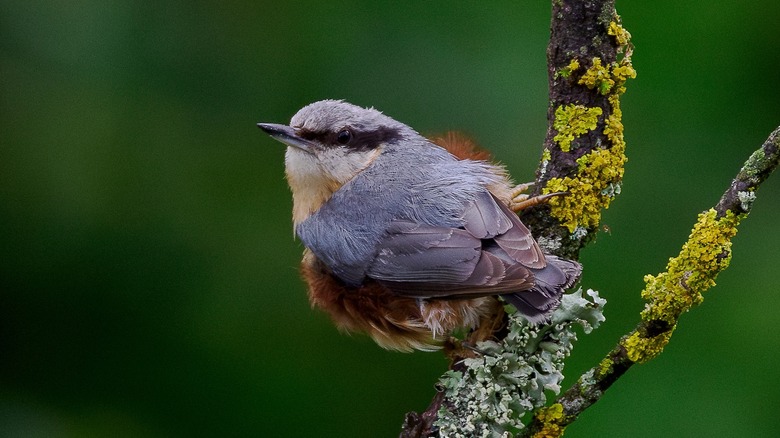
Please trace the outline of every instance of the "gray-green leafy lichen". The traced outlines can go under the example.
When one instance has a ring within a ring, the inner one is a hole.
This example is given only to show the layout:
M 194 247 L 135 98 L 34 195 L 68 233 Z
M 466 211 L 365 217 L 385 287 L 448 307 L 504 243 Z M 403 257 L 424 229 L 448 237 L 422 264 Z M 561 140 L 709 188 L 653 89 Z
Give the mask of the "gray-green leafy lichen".
M 747 212 L 751 211 L 752 205 L 756 198 L 755 192 L 751 191 L 741 191 L 736 193 L 740 202 L 740 206 L 743 211 Z
M 601 192 L 602 195 L 607 196 L 614 198 L 621 193 L 621 182 L 610 182 Z
M 588 230 L 581 226 L 577 226 L 572 232 L 570 236 L 571 241 L 572 240 L 579 240 L 584 239 L 584 237 L 588 234 Z
M 480 357 L 464 360 L 465 371 L 448 371 L 439 381 L 445 393 L 445 399 L 438 413 L 437 425 L 441 436 L 454 437 L 512 437 L 524 427 L 522 420 L 526 413 L 542 406 L 546 403 L 545 389 L 558 395 L 563 377 L 564 360 L 569 355 L 577 338 L 575 327 L 580 325 L 587 334 L 604 321 L 603 306 L 607 303 L 597 292 L 589 289 L 584 295 L 581 288 L 575 292 L 564 295 L 560 306 L 553 314 L 549 325 L 532 326 L 518 314 L 509 314 L 509 334 L 500 343 L 491 341 L 480 342 L 475 349 L 481 353 Z
M 552 237 L 538 236 L 537 242 L 544 253 L 554 254 L 557 250 L 561 248 L 562 244 L 560 236 L 550 236 Z

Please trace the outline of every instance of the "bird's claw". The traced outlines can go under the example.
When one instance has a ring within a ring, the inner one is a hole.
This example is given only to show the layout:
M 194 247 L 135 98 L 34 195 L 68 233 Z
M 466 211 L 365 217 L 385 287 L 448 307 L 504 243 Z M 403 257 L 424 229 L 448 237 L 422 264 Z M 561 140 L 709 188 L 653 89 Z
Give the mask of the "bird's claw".
M 512 198 L 509 206 L 514 212 L 518 212 L 524 209 L 548 202 L 554 197 L 568 195 L 570 192 L 557 192 L 540 195 L 532 197 L 523 193 L 526 190 L 534 183 L 526 183 L 516 186 L 512 191 Z

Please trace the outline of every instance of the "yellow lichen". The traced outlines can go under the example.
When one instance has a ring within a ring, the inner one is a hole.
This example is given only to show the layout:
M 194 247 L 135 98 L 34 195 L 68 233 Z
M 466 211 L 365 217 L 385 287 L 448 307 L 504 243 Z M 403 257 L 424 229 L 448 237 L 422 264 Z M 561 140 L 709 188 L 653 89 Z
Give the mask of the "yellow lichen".
M 610 185 L 617 185 L 622 180 L 624 165 L 627 159 L 624 153 L 625 147 L 622 143 L 609 149 L 598 149 L 577 159 L 578 169 L 577 177 L 551 178 L 548 182 L 542 193 L 569 192 L 568 196 L 556 197 L 550 200 L 551 214 L 560 220 L 562 224 L 572 233 L 579 227 L 594 228 L 598 226 L 601 216 L 601 210 L 608 208 L 611 201 L 614 197 L 614 192 L 609 191 Z
M 701 213 L 679 255 L 669 260 L 666 271 L 655 276 L 649 275 L 645 276 L 646 287 L 640 295 L 649 302 L 641 314 L 643 321 L 650 324 L 637 330 L 621 341 L 629 359 L 638 363 L 646 362 L 661 353 L 674 331 L 678 317 L 703 300 L 702 293 L 715 285 L 716 276 L 728 266 L 731 258 L 731 241 L 737 232 L 737 227 L 742 217 L 728 211 L 725 216 L 719 218 L 714 208 Z M 662 323 L 668 324 L 669 329 L 655 336 L 648 336 L 648 327 L 657 326 L 663 327 Z
M 674 327 L 672 329 L 652 337 L 647 337 L 638 331 L 636 331 L 630 336 L 622 340 L 621 344 L 626 350 L 627 355 L 630 360 L 636 363 L 645 363 L 661 353 L 671 337 Z
M 608 66 L 604 66 L 600 58 L 593 58 L 591 67 L 583 74 L 578 83 L 592 89 L 596 89 L 603 95 L 608 95 L 611 91 L 620 94 L 625 91 L 624 83 L 627 79 L 636 77 L 636 71 L 634 70 L 629 58 L 625 58 L 619 62 L 615 62 Z
M 580 66 L 579 61 L 575 58 L 570 61 L 568 65 L 559 70 L 556 74 L 557 76 L 565 78 L 569 78 L 572 74 L 578 70 Z
M 583 74 L 578 83 L 592 89 L 597 88 L 600 93 L 604 95 L 608 94 L 614 84 L 614 79 L 612 79 L 608 68 L 603 66 L 600 58 L 594 58 L 591 67 Z
M 619 98 L 625 90 L 624 81 L 637 76 L 628 57 L 607 67 L 603 66 L 600 59 L 594 57 L 591 67 L 580 78 L 579 83 L 608 96 L 611 112 L 604 122 L 603 133 L 610 143 L 579 158 L 577 174 L 573 177 L 551 178 L 542 193 L 568 192 L 569 196 L 557 197 L 550 200 L 551 214 L 559 220 L 573 234 L 577 228 L 596 228 L 599 224 L 602 210 L 608 208 L 616 193 L 623 175 L 624 166 L 627 161 L 623 134 L 622 115 Z M 556 110 L 556 122 L 560 119 Z M 557 135 L 554 139 L 561 142 Z
M 631 34 L 616 21 L 612 21 L 609 25 L 607 33 L 612 36 L 614 36 L 617 42 L 621 46 L 625 46 L 630 42 Z
M 563 407 L 560 403 L 556 403 L 548 407 L 543 407 L 536 412 L 535 417 L 542 426 L 540 430 L 533 435 L 533 438 L 554 438 L 562 436 L 565 428 L 561 423 L 564 418 Z
M 596 378 L 600 378 L 604 376 L 612 370 L 614 364 L 613 360 L 609 358 L 605 358 L 599 363 Z
M 613 64 L 612 71 L 612 75 L 617 86 L 616 90 L 618 94 L 622 94 L 626 90 L 624 84 L 628 79 L 632 79 L 636 77 L 636 72 L 631 63 L 624 60 L 619 63 Z
M 687 241 L 678 256 L 670 259 L 664 272 L 656 276 L 650 275 L 645 276 L 646 287 L 642 292 L 642 297 L 650 302 L 641 315 L 645 321 L 659 320 L 674 324 L 678 316 L 703 300 L 702 293 L 713 286 L 718 273 L 727 267 L 731 258 L 731 239 L 736 235 L 737 227 L 741 218 L 730 211 L 724 217 L 718 218 L 715 210 L 711 209 L 700 214 Z
M 570 72 L 574 72 L 579 69 L 580 65 L 578 60 L 575 58 L 571 60 L 571 61 L 567 67 L 567 68 Z
M 603 132 L 607 137 L 611 144 L 616 145 L 625 145 L 623 135 L 622 112 L 620 107 L 619 94 L 613 94 L 608 99 L 611 105 L 612 111 L 606 121 L 605 127 Z
M 558 143 L 562 151 L 569 152 L 571 148 L 572 141 L 584 134 L 593 130 L 597 127 L 598 119 L 602 113 L 602 109 L 598 107 L 593 107 L 589 108 L 581 105 L 562 105 L 557 108 L 555 112 L 555 119 L 553 125 L 554 129 L 558 132 L 553 140 Z
M 551 159 L 551 155 L 550 150 L 545 148 L 542 153 L 542 161 L 545 162 L 550 160 Z

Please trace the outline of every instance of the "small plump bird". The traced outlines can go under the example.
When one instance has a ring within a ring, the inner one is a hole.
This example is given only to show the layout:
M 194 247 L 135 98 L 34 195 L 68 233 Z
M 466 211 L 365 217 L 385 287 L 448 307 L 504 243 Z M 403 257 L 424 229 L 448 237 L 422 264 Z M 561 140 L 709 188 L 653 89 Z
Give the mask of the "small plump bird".
M 290 125 L 259 123 L 259 128 L 287 146 L 285 161 L 287 178 L 293 195 L 293 220 L 295 232 L 305 246 L 301 270 L 308 285 L 311 304 L 328 312 L 338 328 L 350 332 L 365 332 L 384 348 L 404 351 L 437 349 L 451 332 L 460 328 L 473 329 L 493 318 L 502 306 L 498 296 L 534 324 L 544 322 L 559 304 L 562 293 L 580 278 L 581 266 L 576 262 L 545 254 L 513 210 L 518 194 L 503 167 L 486 161 L 487 154 L 477 151 L 468 140 L 452 135 L 431 142 L 413 129 L 371 108 L 363 108 L 340 100 L 325 100 L 309 104 L 292 117 Z

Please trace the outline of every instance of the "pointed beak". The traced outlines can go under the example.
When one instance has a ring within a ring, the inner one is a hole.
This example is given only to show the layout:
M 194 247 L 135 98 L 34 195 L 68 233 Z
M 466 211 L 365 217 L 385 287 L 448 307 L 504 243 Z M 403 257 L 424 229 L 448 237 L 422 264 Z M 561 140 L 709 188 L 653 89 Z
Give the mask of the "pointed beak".
M 314 147 L 314 143 L 299 136 L 293 128 L 286 125 L 266 123 L 258 123 L 257 126 L 266 133 L 276 140 L 289 146 L 297 148 L 311 153 Z

